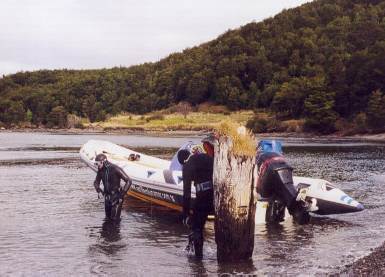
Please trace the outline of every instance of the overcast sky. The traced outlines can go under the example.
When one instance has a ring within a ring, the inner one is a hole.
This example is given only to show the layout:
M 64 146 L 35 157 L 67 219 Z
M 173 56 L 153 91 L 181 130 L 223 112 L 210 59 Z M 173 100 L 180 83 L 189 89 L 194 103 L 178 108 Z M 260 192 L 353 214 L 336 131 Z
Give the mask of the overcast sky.
M 111 1 L 93 0 L 0 0 L 0 75 L 29 70 L 71 68 L 75 69 L 98 68 L 118 66 L 128 66 L 145 62 L 157 61 L 171 53 L 185 49 L 213 39 L 227 30 L 235 28 L 253 21 L 257 22 L 274 15 L 285 9 L 298 6 L 310 0 L 161 0 L 115 0 Z

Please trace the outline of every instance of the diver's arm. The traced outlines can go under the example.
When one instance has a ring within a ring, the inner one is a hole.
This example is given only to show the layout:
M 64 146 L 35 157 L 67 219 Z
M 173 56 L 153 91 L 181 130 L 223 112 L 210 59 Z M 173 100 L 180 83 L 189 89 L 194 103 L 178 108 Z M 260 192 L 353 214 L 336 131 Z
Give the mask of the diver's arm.
M 120 178 L 125 181 L 125 184 L 122 189 L 123 195 L 124 196 L 130 188 L 132 184 L 132 181 L 130 177 L 118 166 L 116 166 L 117 170 L 117 172 Z
M 97 193 L 103 192 L 102 191 L 99 186 L 101 181 L 102 180 L 101 171 L 98 171 L 94 182 L 94 186 Z

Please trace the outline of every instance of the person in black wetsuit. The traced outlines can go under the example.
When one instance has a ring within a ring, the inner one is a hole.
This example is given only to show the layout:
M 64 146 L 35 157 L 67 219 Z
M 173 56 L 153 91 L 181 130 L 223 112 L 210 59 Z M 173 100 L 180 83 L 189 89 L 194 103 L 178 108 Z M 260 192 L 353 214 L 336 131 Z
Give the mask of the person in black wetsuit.
M 103 193 L 105 200 L 105 213 L 107 218 L 114 220 L 119 220 L 124 196 L 129 189 L 132 183 L 131 179 L 127 175 L 119 166 L 113 164 L 108 161 L 106 155 L 102 154 L 98 154 L 95 159 L 95 164 L 98 168 L 97 176 L 94 182 L 94 186 L 97 193 Z M 121 188 L 120 182 L 122 179 L 126 184 Z M 102 191 L 99 184 L 102 180 L 104 189 Z
M 270 206 L 275 204 L 269 204 L 271 216 L 269 218 L 271 222 L 283 220 L 285 205 L 288 209 L 289 213 L 291 214 L 296 222 L 300 224 L 305 224 L 309 222 L 310 216 L 301 202 L 297 201 L 296 200 L 298 193 L 293 183 L 292 168 L 288 165 L 283 156 L 275 152 L 267 152 L 259 151 L 257 154 L 256 162 L 258 170 L 257 193 L 264 198 L 269 198 L 273 200 L 279 200 L 284 206 Z M 265 218 L 268 222 L 268 217 Z
M 190 213 L 191 187 L 193 181 L 196 189 L 196 197 L 191 218 L 191 226 L 192 232 L 189 237 L 193 242 L 196 257 L 201 258 L 203 254 L 203 229 L 206 221 L 209 214 L 213 212 L 213 158 L 206 154 L 202 153 L 190 155 L 189 150 L 180 150 L 178 153 L 178 160 L 183 166 L 182 172 L 183 182 L 183 220 L 184 224 L 189 225 Z

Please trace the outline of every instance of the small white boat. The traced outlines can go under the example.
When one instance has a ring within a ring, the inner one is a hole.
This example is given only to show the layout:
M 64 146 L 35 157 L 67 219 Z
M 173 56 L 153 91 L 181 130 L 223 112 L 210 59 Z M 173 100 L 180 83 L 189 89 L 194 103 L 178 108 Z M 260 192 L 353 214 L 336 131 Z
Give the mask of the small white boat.
M 95 140 L 90 140 L 81 147 L 80 152 L 80 157 L 92 170 L 97 171 L 94 161 L 97 154 L 104 153 L 107 157 L 109 161 L 121 167 L 132 180 L 133 184 L 128 194 L 140 200 L 150 202 L 173 209 L 173 210 L 182 211 L 183 194 L 183 186 L 181 166 L 177 161 L 176 157 L 171 161 L 158 158 L 143 154 L 112 143 L 107 141 Z M 341 190 L 331 185 L 328 181 L 304 177 L 297 177 L 293 176 L 294 186 L 300 191 L 296 200 L 308 203 L 309 211 L 314 213 L 323 215 L 356 212 L 360 211 L 364 209 L 363 205 L 350 197 Z M 266 210 L 268 206 L 268 202 L 261 199 L 257 201 L 256 216 L 256 223 L 264 223 L 266 218 Z M 192 186 L 192 202 L 195 198 L 195 188 Z M 190 143 L 183 146 L 184 148 L 193 146 Z M 198 144 L 193 147 L 199 147 Z

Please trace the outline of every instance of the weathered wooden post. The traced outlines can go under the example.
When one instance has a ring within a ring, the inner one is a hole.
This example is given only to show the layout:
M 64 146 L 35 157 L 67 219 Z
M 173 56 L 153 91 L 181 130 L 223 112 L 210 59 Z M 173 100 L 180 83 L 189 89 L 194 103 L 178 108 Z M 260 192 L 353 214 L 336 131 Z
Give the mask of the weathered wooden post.
M 255 213 L 255 199 L 254 195 L 255 187 L 255 154 L 256 148 L 254 138 L 242 127 L 240 128 L 233 123 L 225 122 L 218 128 L 219 134 L 218 140 L 214 148 L 214 172 L 213 176 L 214 190 L 215 222 L 215 238 L 217 245 L 217 257 L 219 262 L 230 261 L 248 260 L 252 256 L 254 245 Z

